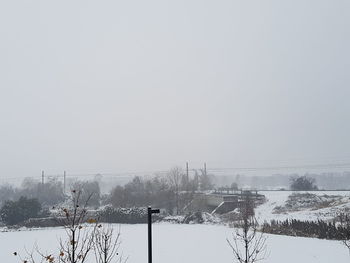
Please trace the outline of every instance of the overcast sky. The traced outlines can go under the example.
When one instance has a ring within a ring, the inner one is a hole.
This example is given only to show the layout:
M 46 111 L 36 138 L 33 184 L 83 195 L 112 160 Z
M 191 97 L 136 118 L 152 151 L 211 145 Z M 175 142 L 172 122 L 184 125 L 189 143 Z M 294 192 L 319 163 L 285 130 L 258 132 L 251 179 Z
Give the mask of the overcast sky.
M 266 165 L 324 163 L 350 159 L 350 4 L 348 0 L 239 1 L 235 0 L 213 1 L 205 0 L 65 1 L 32 1 L 0 0 L 0 177 L 40 175 L 42 169 L 50 173 L 66 171 L 80 173 L 164 170 L 187 161 L 198 168 L 205 160 L 209 167 L 262 166 Z

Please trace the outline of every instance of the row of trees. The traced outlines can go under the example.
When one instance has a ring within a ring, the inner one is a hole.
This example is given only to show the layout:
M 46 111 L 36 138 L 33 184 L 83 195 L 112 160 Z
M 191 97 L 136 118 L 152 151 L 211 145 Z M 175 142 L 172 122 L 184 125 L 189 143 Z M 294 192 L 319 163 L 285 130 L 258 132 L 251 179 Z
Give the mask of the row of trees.
M 341 212 L 336 216 L 332 222 L 327 222 L 322 220 L 312 221 L 303 221 L 294 219 L 282 221 L 273 220 L 269 223 L 265 223 L 263 228 L 265 232 L 273 234 L 286 235 L 308 237 L 314 237 L 322 239 L 340 240 L 347 248 L 350 253 L 350 215 L 346 212 Z
M 6 201 L 16 201 L 21 197 L 25 197 L 31 199 L 37 199 L 39 203 L 45 206 L 53 206 L 60 203 L 64 202 L 67 197 L 64 192 L 63 183 L 55 179 L 50 179 L 47 183 L 42 183 L 34 180 L 30 178 L 25 178 L 22 183 L 21 187 L 16 187 L 6 184 L 0 186 L 0 204 L 2 204 Z M 71 183 L 70 188 L 74 189 L 78 189 L 82 191 L 82 199 L 86 199 L 91 193 L 94 193 L 93 197 L 89 200 L 89 205 L 94 206 L 99 206 L 101 197 L 101 193 L 100 188 L 98 182 L 94 181 L 75 181 Z
M 196 172 L 193 178 L 188 177 L 181 168 L 175 167 L 168 172 L 166 176 L 156 176 L 152 178 L 146 179 L 137 176 L 132 179 L 132 181 L 123 186 L 116 186 L 111 192 L 106 202 L 111 204 L 115 207 L 142 207 L 150 205 L 157 207 L 166 209 L 168 213 L 172 214 L 173 212 L 177 213 L 181 212 L 182 209 L 192 198 L 193 193 L 199 190 L 207 190 L 213 188 L 213 178 L 211 175 L 207 175 L 204 171 Z
M 42 208 L 40 204 L 37 199 L 32 199 L 24 197 L 20 197 L 18 201 L 10 201 L 12 200 L 5 201 L 3 205 L 0 210 L 0 217 L 2 221 L 8 225 L 14 225 L 24 221 L 25 220 L 31 218 L 36 218 L 43 214 Z
M 28 219 L 33 218 L 46 217 L 50 216 L 50 208 L 60 204 L 67 200 L 68 196 L 64 194 L 62 183 L 52 180 L 43 184 L 29 179 L 25 179 L 21 188 L 15 188 L 8 185 L 4 185 L 0 187 L 1 204 L 0 215 L 1 221 L 7 225 L 13 225 L 21 223 Z M 99 184 L 94 181 L 90 182 L 86 181 L 76 181 L 71 185 L 80 192 L 80 199 L 84 202 L 88 200 L 87 206 L 98 207 L 100 204 L 100 191 Z
M 180 167 L 174 167 L 164 176 L 156 176 L 151 179 L 144 179 L 141 177 L 134 177 L 131 182 L 124 186 L 118 186 L 112 191 L 111 195 L 116 195 L 120 200 L 119 202 L 121 206 L 137 205 L 143 205 L 144 201 L 140 202 L 139 198 L 143 199 L 147 194 L 147 201 L 153 204 L 152 196 L 156 192 L 160 191 L 164 193 L 170 190 L 177 197 L 181 191 L 193 192 L 199 190 L 207 190 L 213 188 L 213 176 L 208 174 L 203 170 L 196 170 L 194 175 L 190 179 Z M 19 188 L 8 184 L 0 185 L 0 204 L 8 200 L 14 201 L 18 200 L 21 196 L 29 198 L 35 198 L 44 206 L 52 206 L 64 202 L 67 197 L 64 192 L 65 190 L 62 182 L 54 178 L 50 178 L 47 182 L 43 183 L 31 178 L 25 178 Z M 89 206 L 99 206 L 101 201 L 101 192 L 98 180 L 90 181 L 79 181 L 77 180 L 69 183 L 66 190 L 73 189 L 77 189 L 82 190 L 83 199 L 92 192 L 94 195 L 89 202 Z M 121 192 L 122 187 L 127 192 L 133 192 L 129 195 Z M 113 198 L 108 199 L 113 201 Z
M 150 179 L 144 179 L 141 177 L 134 177 L 132 181 L 123 186 L 118 186 L 113 189 L 109 195 L 108 202 L 116 206 L 124 207 L 139 206 L 146 206 L 149 204 L 165 208 L 169 211 L 175 210 L 180 211 L 184 204 L 188 199 L 184 193 L 194 193 L 195 191 L 213 189 L 213 176 L 207 174 L 204 170 L 195 171 L 195 175 L 189 178 L 180 167 L 175 167 L 169 171 L 166 176 L 157 176 Z M 3 204 L 6 200 L 16 201 L 22 196 L 31 199 L 36 199 L 44 206 L 52 206 L 62 203 L 68 197 L 65 195 L 62 182 L 52 179 L 45 183 L 42 183 L 26 177 L 23 182 L 21 187 L 14 187 L 10 185 L 0 185 L 0 204 Z M 101 193 L 98 181 L 74 181 L 69 188 L 82 190 L 82 198 L 85 199 L 91 193 L 95 193 L 91 199 L 89 205 L 99 207 L 101 200 Z M 314 179 L 304 176 L 291 178 L 291 190 L 316 190 L 317 187 Z M 234 189 L 238 188 L 236 184 L 233 184 Z
M 54 179 L 52 179 L 47 182 L 43 184 L 30 178 L 25 178 L 22 183 L 21 187 L 13 187 L 15 186 L 5 184 L 0 186 L 0 203 L 5 201 L 10 200 L 14 201 L 20 198 L 21 196 L 29 198 L 34 198 L 38 200 L 41 204 L 48 205 L 54 205 L 60 203 L 64 201 L 65 197 L 63 190 L 63 186 L 62 183 Z
M 180 167 L 175 167 L 168 172 L 165 176 L 157 176 L 147 179 L 135 176 L 130 182 L 123 186 L 116 186 L 102 201 L 100 187 L 98 181 L 75 181 L 70 184 L 70 188 L 80 190 L 80 198 L 83 202 L 89 199 L 88 206 L 97 208 L 102 204 L 106 205 L 109 204 L 116 208 L 146 207 L 150 205 L 164 209 L 168 214 L 180 213 L 185 206 L 192 200 L 193 193 L 199 190 L 207 190 L 213 188 L 213 177 L 204 171 L 196 171 L 194 176 L 189 178 Z M 44 183 L 25 178 L 21 187 L 17 188 L 9 185 L 4 185 L 0 186 L 0 202 L 2 206 L 0 213 L 0 219 L 8 225 L 12 225 L 20 223 L 30 218 L 45 217 L 49 215 L 48 210 L 60 204 L 65 202 L 68 197 L 64 192 L 62 183 L 54 179 Z

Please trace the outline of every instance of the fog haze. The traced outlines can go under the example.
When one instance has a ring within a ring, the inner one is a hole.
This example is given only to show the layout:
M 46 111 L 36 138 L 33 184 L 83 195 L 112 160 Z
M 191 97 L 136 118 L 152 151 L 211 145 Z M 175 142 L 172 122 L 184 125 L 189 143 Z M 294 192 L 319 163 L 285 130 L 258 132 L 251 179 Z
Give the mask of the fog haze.
M 213 167 L 285 165 L 350 161 L 350 106 L 349 102 L 350 92 L 350 1 L 325 1 L 202 1 L 2 1 L 0 5 L 0 158 L 1 176 L 36 176 L 43 170 L 54 173 L 63 171 L 82 172 L 157 171 L 184 164 L 187 160 L 197 168 L 204 162 Z

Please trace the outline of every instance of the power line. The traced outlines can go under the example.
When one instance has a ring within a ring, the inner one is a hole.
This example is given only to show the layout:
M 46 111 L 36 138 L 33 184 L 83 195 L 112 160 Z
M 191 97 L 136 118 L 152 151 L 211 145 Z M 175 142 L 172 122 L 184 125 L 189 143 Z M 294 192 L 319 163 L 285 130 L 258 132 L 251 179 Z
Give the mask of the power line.
M 275 166 L 255 167 L 234 167 L 216 168 L 212 168 L 208 169 L 209 171 L 214 172 L 239 170 L 246 171 L 252 171 L 273 170 L 280 170 L 301 169 L 317 169 L 346 168 L 350 168 L 350 163 L 332 163 L 334 164 L 328 163 L 330 164 L 323 164 L 305 165 L 285 166 Z
M 108 172 L 86 173 L 75 173 L 63 172 L 59 174 L 55 173 L 50 174 L 45 171 L 45 174 L 42 170 L 42 174 L 37 176 L 23 177 L 4 177 L 0 178 L 0 181 L 15 181 L 22 180 L 26 178 L 34 179 L 39 181 L 44 182 L 44 178 L 62 178 L 63 182 L 69 178 L 88 178 L 94 177 L 100 175 L 106 178 L 129 178 L 135 176 L 140 176 L 144 177 L 154 175 L 166 175 L 168 172 L 168 170 L 153 170 L 155 171 L 121 172 Z M 240 172 L 238 171 L 247 172 L 269 171 L 290 170 L 300 170 L 302 169 L 307 170 L 344 169 L 350 169 L 350 162 L 346 162 L 342 163 L 313 164 L 303 165 L 288 165 L 264 166 L 228 167 L 221 167 L 207 168 L 205 162 L 204 172 L 219 173 Z M 188 163 L 185 169 L 187 175 L 187 170 L 193 172 L 203 169 L 201 168 L 194 168 L 188 169 Z

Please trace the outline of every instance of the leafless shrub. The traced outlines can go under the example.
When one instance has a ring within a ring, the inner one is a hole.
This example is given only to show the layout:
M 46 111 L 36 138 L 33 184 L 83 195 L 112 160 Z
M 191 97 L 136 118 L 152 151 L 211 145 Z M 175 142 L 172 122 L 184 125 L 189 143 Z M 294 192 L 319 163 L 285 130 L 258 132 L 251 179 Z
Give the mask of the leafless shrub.
M 247 196 L 242 203 L 240 209 L 240 218 L 239 222 L 235 224 L 235 231 L 232 236 L 232 242 L 228 238 L 227 241 L 232 250 L 235 260 L 240 263 L 252 263 L 257 262 L 265 258 L 267 251 L 266 242 L 266 238 L 263 232 L 258 232 L 258 225 L 257 221 L 254 216 L 254 204 L 252 200 Z
M 343 210 L 345 211 L 338 213 L 335 219 L 337 222 L 342 228 L 342 234 L 341 241 L 349 251 L 350 253 L 350 216 L 348 212 L 348 211 Z
M 98 225 L 98 227 L 94 237 L 94 249 L 95 253 L 96 263 L 126 262 L 126 260 L 123 261 L 123 257 L 119 253 L 120 243 L 121 245 L 120 236 L 120 228 L 117 234 L 114 234 L 114 230 L 112 226 L 108 225 Z
M 72 190 L 71 203 L 68 207 L 61 208 L 61 214 L 57 219 L 60 225 L 64 226 L 66 234 L 66 238 L 59 241 L 59 251 L 54 253 L 44 253 L 37 247 L 31 251 L 26 251 L 26 258 L 19 257 L 23 263 L 39 263 L 43 262 L 56 263 L 82 263 L 86 262 L 89 254 L 94 248 L 96 244 L 97 229 L 99 226 L 96 219 L 88 217 L 87 205 L 91 196 L 88 197 L 82 205 L 81 202 L 81 191 Z M 17 252 L 13 253 L 18 256 Z

